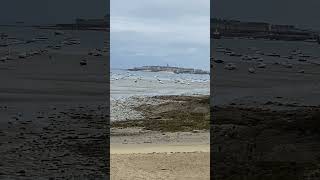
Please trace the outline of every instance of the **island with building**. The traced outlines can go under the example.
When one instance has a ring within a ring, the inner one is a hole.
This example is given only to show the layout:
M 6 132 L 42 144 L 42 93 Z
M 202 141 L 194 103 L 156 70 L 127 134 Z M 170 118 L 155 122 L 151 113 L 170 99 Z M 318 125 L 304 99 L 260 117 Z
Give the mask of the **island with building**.
M 169 72 L 177 74 L 210 74 L 210 72 L 209 71 L 201 70 L 202 69 L 186 68 L 167 66 L 169 65 L 165 66 L 149 66 L 135 67 L 127 70 L 132 71 L 136 71 L 153 72 Z
M 298 28 L 293 25 L 286 25 L 272 24 L 264 22 L 248 22 L 235 20 L 231 20 L 212 18 L 211 21 L 211 38 L 214 39 L 236 37 L 242 38 L 265 39 L 275 40 L 296 41 L 302 41 L 319 42 L 319 33 L 312 30 Z

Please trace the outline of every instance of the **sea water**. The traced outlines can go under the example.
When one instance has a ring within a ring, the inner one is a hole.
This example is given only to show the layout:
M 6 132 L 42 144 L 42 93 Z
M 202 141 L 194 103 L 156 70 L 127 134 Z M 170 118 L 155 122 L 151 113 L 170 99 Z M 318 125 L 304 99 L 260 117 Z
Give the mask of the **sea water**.
M 316 62 L 320 63 L 320 44 L 314 42 L 294 41 L 278 41 L 274 40 L 254 39 L 234 39 L 230 38 L 228 39 L 215 39 L 211 40 L 211 45 L 212 43 L 211 50 L 214 57 L 221 59 L 227 62 L 236 62 L 242 60 L 241 57 L 229 56 L 221 52 L 217 52 L 217 47 L 224 48 L 228 48 L 232 51 L 238 54 L 245 55 L 249 55 L 251 56 L 256 55 L 256 52 L 259 51 L 263 52 L 265 54 L 275 53 L 280 55 L 280 57 L 274 57 L 263 55 L 259 55 L 257 56 L 262 57 L 265 63 L 286 62 L 293 64 L 303 64 Z M 284 58 L 287 56 L 291 56 L 294 50 L 298 50 L 304 55 L 308 55 L 311 57 L 307 58 L 307 62 L 303 62 L 299 61 L 300 56 L 293 56 L 293 59 Z
M 131 96 L 143 96 L 166 95 L 209 95 L 210 74 L 179 74 L 164 72 L 152 72 L 134 71 L 130 71 L 123 69 L 111 69 L 110 83 L 111 94 L 111 98 L 115 99 L 120 98 Z

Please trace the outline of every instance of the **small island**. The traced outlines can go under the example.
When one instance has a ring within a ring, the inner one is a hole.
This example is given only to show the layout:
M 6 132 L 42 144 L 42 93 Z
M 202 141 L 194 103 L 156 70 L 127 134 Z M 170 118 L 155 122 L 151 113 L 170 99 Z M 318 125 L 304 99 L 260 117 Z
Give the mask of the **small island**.
M 188 74 L 210 74 L 210 72 L 208 71 L 203 70 L 199 69 L 187 68 L 174 67 L 168 66 L 144 66 L 140 67 L 135 67 L 131 69 L 127 69 L 130 71 L 137 71 L 154 72 L 171 72 L 177 74 L 183 74 L 181 73 Z

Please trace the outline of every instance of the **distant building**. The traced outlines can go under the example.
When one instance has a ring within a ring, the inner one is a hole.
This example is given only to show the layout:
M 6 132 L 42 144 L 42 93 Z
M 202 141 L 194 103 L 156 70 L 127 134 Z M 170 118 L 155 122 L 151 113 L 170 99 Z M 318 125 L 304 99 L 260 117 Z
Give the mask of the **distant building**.
M 271 24 L 263 22 L 245 22 L 233 20 L 228 20 L 212 18 L 210 22 L 211 22 L 210 29 L 211 35 L 210 37 L 214 39 L 218 39 L 221 37 L 234 37 L 255 38 L 259 38 L 279 40 L 300 40 L 315 39 L 315 33 L 310 30 L 299 29 L 292 25 L 279 25 Z M 219 36 L 216 35 L 219 34 Z
M 76 25 L 80 27 L 109 27 L 109 20 L 108 15 L 105 15 L 103 19 L 82 19 L 80 18 L 76 19 Z
M 295 30 L 295 27 L 292 25 L 270 25 L 270 31 L 275 32 L 290 32 Z
M 211 29 L 216 30 L 220 32 L 244 32 L 242 31 L 263 32 L 268 31 L 269 27 L 269 25 L 268 23 L 258 22 L 243 22 L 231 20 L 225 20 L 213 19 L 211 22 Z
M 176 73 L 177 74 L 185 73 L 194 74 L 210 74 L 208 73 L 210 72 L 199 69 L 187 68 L 183 68 L 167 66 L 144 66 L 140 67 L 136 67 L 132 69 L 127 69 L 130 71 L 141 71 L 158 72 L 163 71 Z

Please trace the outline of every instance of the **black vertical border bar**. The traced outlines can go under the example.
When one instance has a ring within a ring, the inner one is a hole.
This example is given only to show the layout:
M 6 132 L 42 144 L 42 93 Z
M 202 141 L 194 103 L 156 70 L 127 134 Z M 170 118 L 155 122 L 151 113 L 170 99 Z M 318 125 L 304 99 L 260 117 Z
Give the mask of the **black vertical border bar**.
M 107 35 L 106 39 L 107 45 L 107 49 L 108 51 L 106 59 L 106 73 L 105 78 L 107 78 L 107 84 L 106 91 L 109 92 L 105 94 L 107 94 L 106 100 L 107 114 L 108 115 L 106 125 L 106 141 L 107 145 L 106 152 L 106 163 L 105 163 L 107 167 L 106 166 L 107 173 L 106 171 L 107 176 L 107 180 L 110 180 L 110 130 L 111 126 L 110 125 L 110 84 L 110 27 L 110 3 L 111 0 L 106 0 L 107 2 L 107 18 L 106 18 L 108 22 L 107 23 Z

